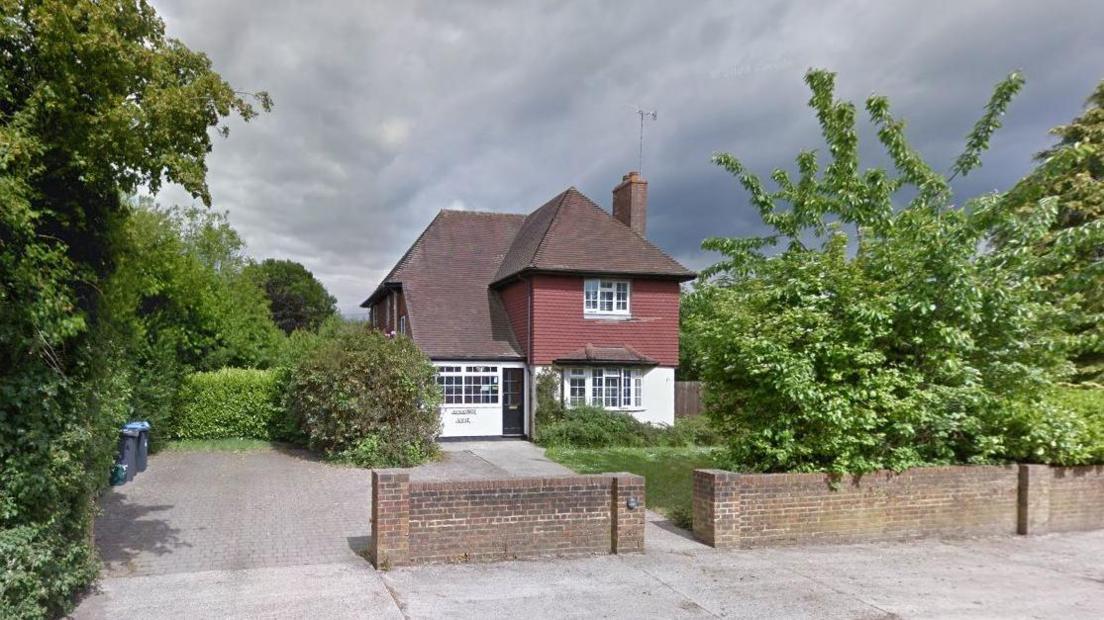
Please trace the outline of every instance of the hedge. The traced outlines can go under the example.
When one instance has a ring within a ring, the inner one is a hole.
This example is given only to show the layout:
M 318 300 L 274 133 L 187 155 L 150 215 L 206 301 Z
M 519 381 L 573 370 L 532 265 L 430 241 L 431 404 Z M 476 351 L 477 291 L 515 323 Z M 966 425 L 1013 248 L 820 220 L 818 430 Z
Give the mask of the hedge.
M 216 371 L 194 373 L 188 376 L 180 397 L 180 405 L 169 435 L 178 439 L 214 439 L 235 438 L 276 439 L 283 419 L 283 410 L 279 405 L 278 377 L 274 371 L 236 368 L 225 368 Z

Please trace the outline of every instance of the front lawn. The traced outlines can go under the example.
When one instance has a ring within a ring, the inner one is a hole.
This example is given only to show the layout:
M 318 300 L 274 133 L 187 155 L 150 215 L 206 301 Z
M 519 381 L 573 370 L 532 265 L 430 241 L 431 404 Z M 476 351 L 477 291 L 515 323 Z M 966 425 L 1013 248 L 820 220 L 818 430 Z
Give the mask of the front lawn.
M 681 527 L 689 527 L 689 517 L 692 513 L 692 473 L 694 469 L 716 467 L 717 448 L 701 447 L 662 447 L 634 448 L 626 447 L 600 448 L 553 448 L 546 450 L 547 457 L 581 473 L 629 472 L 646 477 L 646 506 L 661 513 Z

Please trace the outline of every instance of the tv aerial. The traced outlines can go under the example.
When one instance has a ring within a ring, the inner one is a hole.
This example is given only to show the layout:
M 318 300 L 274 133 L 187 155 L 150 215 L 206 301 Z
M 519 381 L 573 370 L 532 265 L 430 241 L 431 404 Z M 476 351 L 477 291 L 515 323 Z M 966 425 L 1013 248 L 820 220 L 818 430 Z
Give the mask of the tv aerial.
M 657 110 L 648 111 L 638 107 L 636 111 L 640 120 L 639 145 L 639 154 L 638 171 L 643 177 L 644 165 L 644 148 L 645 120 L 649 119 L 653 122 L 657 120 Z

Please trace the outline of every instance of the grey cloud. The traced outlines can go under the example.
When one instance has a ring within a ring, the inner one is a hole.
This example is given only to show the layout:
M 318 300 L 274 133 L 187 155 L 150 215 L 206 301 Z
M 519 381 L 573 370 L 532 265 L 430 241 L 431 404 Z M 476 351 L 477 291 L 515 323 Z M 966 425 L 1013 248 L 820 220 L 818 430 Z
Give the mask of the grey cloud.
M 822 146 L 801 77 L 810 65 L 839 71 L 840 95 L 860 103 L 873 90 L 889 96 L 919 149 L 937 165 L 949 166 L 994 84 L 1011 69 L 1022 68 L 1029 79 L 980 171 L 957 184 L 961 196 L 1006 187 L 1030 168 L 1030 156 L 1048 144 L 1047 129 L 1072 117 L 1103 72 L 1104 44 L 1095 25 L 1104 22 L 1104 5 L 1015 2 L 809 3 L 601 3 L 429 3 L 154 0 L 172 35 L 209 54 L 218 70 L 239 89 L 268 89 L 277 103 L 274 111 L 248 124 L 235 123 L 230 139 L 218 142 L 209 162 L 212 193 L 256 255 L 299 259 L 319 276 L 351 314 L 438 209 L 446 207 L 525 212 L 572 184 L 605 205 L 622 173 L 637 166 L 637 105 L 659 109 L 660 118 L 647 126 L 646 174 L 651 184 L 650 237 L 694 268 L 712 261 L 698 249 L 702 238 L 716 234 L 759 234 L 762 228 L 734 179 L 708 163 L 712 151 L 733 151 L 758 173 L 790 165 L 798 150 Z M 875 163 L 881 156 L 867 131 L 862 147 Z M 170 188 L 159 198 L 163 202 L 190 200 Z

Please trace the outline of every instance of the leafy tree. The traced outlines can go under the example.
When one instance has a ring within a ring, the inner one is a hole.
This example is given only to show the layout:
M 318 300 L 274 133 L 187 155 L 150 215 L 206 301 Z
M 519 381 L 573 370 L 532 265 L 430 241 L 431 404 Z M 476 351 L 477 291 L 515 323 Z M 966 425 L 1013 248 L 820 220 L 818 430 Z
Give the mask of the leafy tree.
M 269 301 L 273 320 L 285 333 L 290 334 L 297 329 L 315 331 L 325 319 L 336 314 L 336 299 L 328 293 L 323 284 L 316 279 L 312 273 L 299 263 L 289 260 L 267 259 L 260 263 L 247 266 L 246 272 L 265 292 Z
M 1048 231 L 1031 249 L 1041 258 L 1036 265 L 1036 274 L 1047 291 L 1064 310 L 1064 325 L 1070 337 L 1071 357 L 1077 368 L 1075 378 L 1080 381 L 1104 381 L 1104 80 L 1088 98 L 1086 111 L 1068 125 L 1059 126 L 1051 132 L 1059 138 L 1057 145 L 1037 155 L 1040 165 L 1009 192 L 1008 201 L 1022 221 L 1042 218 L 1052 222 Z M 999 230 L 996 235 L 999 243 L 1015 231 Z
M 119 422 L 127 417 L 133 371 L 107 325 L 102 297 L 103 281 L 113 271 L 112 230 L 126 220 L 127 210 L 120 197 L 144 184 L 155 192 L 165 180 L 176 183 L 209 204 L 205 159 L 211 148 L 210 127 L 226 134 L 222 119 L 234 113 L 248 120 L 257 114 L 250 102 L 212 71 L 208 58 L 165 36 L 163 23 L 144 0 L 0 0 L 0 323 L 0 558 L 0 616 L 8 618 L 60 615 L 70 603 L 70 594 L 93 579 L 96 564 L 88 535 L 96 491 L 104 484 Z M 257 94 L 263 108 L 269 105 L 267 95 Z
M 197 208 L 156 208 L 148 199 L 139 202 L 113 237 L 116 269 L 103 285 L 105 305 L 117 341 L 124 346 L 133 364 L 134 389 L 130 402 L 134 416 L 153 421 L 154 447 L 167 432 L 171 434 L 176 395 L 188 373 L 199 370 L 213 370 L 226 366 L 267 367 L 275 361 L 284 336 L 269 319 L 267 300 L 256 285 L 240 273 L 245 260 L 242 241 L 220 213 Z
M 870 96 L 865 107 L 894 168 L 860 170 L 855 105 L 834 99 L 834 73 L 811 70 L 805 77 L 830 157 L 822 172 L 816 151 L 804 151 L 796 158 L 797 179 L 783 169 L 770 175 L 778 190 L 770 191 L 731 154 L 717 154 L 713 161 L 737 177 L 773 234 L 763 238 L 711 238 L 702 247 L 723 253 L 724 259 L 705 273 L 714 280 L 698 287 L 687 324 L 688 339 L 706 389 L 707 408 L 728 439 L 731 467 L 771 471 L 794 470 L 865 471 L 930 463 L 977 462 L 1014 455 L 1007 439 L 1024 407 L 1043 407 L 1038 398 L 1065 367 L 1053 325 L 1054 312 L 1029 274 L 1035 259 L 1021 248 L 1046 232 L 1046 222 L 1015 226 L 1015 242 L 996 247 L 985 243 L 992 231 L 1014 220 L 1000 196 L 982 196 L 959 207 L 951 204 L 950 180 L 977 167 L 1002 114 L 1023 81 L 1016 73 L 1000 83 L 948 176 L 936 172 L 907 144 L 903 122 L 891 116 L 886 98 Z M 1076 459 L 1082 452 L 1072 450 L 1060 456 Z

